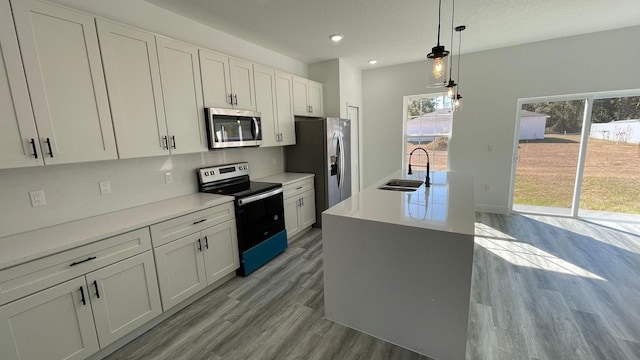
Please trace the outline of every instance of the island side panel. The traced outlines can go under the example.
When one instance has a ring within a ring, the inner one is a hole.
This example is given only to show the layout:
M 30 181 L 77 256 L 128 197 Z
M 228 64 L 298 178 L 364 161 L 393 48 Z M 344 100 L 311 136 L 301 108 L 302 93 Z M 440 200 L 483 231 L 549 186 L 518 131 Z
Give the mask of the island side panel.
M 474 241 L 473 236 L 343 217 L 324 213 L 323 218 L 323 250 L 325 315 L 328 319 L 439 360 L 460 360 L 465 358 Z

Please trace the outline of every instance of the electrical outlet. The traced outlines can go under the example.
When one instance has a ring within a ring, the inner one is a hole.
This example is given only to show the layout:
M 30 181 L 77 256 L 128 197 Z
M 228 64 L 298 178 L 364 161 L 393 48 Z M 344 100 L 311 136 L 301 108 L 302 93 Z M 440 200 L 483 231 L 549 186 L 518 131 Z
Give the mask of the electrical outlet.
M 488 152 L 493 153 L 495 150 L 495 146 L 493 145 L 488 145 Z
M 493 188 L 492 185 L 486 184 L 485 183 L 484 190 L 486 192 L 492 192 Z
M 99 181 L 100 192 L 102 196 L 103 195 L 110 194 L 111 192 L 111 190 L 110 181 L 106 180 L 104 181 Z
M 165 183 L 167 184 L 171 184 L 173 181 L 172 173 L 170 172 L 166 172 L 164 173 L 165 179 Z
M 37 191 L 33 191 L 29 192 L 32 206 L 33 207 L 41 206 L 46 205 L 46 201 L 45 197 L 44 192 L 43 190 L 39 190 Z

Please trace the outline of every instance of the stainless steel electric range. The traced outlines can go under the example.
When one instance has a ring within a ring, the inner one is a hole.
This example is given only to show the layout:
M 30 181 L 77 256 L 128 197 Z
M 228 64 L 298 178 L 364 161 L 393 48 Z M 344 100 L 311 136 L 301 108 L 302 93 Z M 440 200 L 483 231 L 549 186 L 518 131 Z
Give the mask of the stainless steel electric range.
M 282 185 L 278 183 L 255 182 L 250 180 L 250 172 L 248 163 L 244 162 L 198 169 L 199 191 L 209 193 L 234 196 L 235 212 L 240 260 L 240 267 L 236 273 L 245 277 L 284 251 L 287 247 L 287 239 L 284 220 L 283 193 Z

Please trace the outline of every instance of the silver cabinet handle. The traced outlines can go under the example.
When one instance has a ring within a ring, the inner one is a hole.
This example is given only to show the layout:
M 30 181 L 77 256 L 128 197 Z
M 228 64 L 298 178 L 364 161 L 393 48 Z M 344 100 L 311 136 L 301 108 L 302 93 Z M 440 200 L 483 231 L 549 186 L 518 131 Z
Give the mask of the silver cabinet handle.
M 237 98 L 237 94 L 235 94 L 233 95 L 234 99 L 234 105 L 238 106 L 236 105 L 238 105 Z
M 232 105 L 233 105 L 233 94 L 230 94 L 228 95 L 229 99 L 229 104 Z
M 175 149 L 176 149 L 176 144 L 175 135 L 173 135 L 171 136 L 172 144 L 172 148 Z
M 162 138 L 163 144 L 163 149 L 167 150 L 169 149 L 168 142 L 168 138 L 167 136 L 163 136 Z

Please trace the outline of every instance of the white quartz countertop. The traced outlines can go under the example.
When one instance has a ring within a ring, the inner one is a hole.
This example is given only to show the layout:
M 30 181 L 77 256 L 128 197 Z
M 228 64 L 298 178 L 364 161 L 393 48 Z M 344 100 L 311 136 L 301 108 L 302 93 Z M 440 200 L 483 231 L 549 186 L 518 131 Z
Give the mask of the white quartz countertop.
M 234 197 L 202 193 L 196 193 L 135 207 L 74 221 L 0 238 L 0 270 L 110 237 L 157 223 L 183 215 L 232 201 Z
M 261 178 L 253 179 L 257 181 L 268 182 L 281 183 L 283 186 L 292 183 L 309 178 L 312 178 L 316 175 L 305 173 L 294 173 L 287 172 L 273 175 Z
M 473 183 L 472 177 L 468 174 L 452 172 L 432 172 L 430 188 L 423 185 L 415 191 L 409 192 L 385 190 L 377 188 L 391 179 L 400 179 L 425 180 L 425 172 L 416 172 L 412 175 L 408 175 L 404 172 L 398 171 L 379 181 L 357 194 L 326 210 L 323 214 L 423 228 L 463 234 L 473 235 L 475 218 Z

